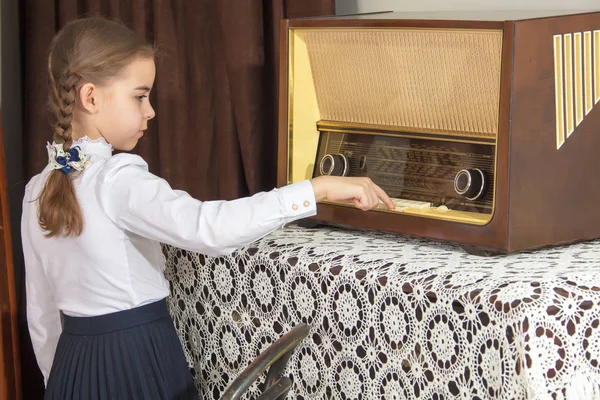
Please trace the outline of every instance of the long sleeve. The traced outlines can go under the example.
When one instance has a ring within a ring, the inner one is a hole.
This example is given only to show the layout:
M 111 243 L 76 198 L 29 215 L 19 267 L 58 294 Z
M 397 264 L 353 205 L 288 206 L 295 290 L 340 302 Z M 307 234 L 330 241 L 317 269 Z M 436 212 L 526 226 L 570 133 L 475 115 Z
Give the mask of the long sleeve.
M 314 192 L 310 181 L 303 181 L 278 189 L 231 201 L 209 201 L 203 202 L 193 198 L 183 191 L 173 190 L 166 181 L 148 172 L 147 165 L 140 157 L 127 154 L 121 154 L 113 157 L 105 167 L 96 193 L 102 206 L 109 217 L 121 228 L 142 236 L 161 242 L 209 255 L 225 255 L 256 240 L 289 222 L 316 214 L 316 208 Z
M 30 239 L 27 230 L 30 225 L 26 216 L 22 223 L 22 243 L 24 255 L 26 272 L 26 304 L 28 328 L 37 362 L 44 378 L 45 386 L 48 380 L 59 338 L 62 331 L 60 312 L 57 307 L 53 294 L 39 260 L 31 245 Z

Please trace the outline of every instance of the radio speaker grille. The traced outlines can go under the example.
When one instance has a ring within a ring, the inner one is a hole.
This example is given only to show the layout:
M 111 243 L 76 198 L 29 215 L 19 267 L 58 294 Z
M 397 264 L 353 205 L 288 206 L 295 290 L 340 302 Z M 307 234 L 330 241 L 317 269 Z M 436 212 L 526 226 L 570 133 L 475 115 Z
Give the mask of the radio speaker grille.
M 304 33 L 321 119 L 328 120 L 470 134 L 495 137 L 498 130 L 502 31 L 470 30 L 398 29 L 382 30 L 361 29 L 351 30 L 334 30 L 311 30 Z

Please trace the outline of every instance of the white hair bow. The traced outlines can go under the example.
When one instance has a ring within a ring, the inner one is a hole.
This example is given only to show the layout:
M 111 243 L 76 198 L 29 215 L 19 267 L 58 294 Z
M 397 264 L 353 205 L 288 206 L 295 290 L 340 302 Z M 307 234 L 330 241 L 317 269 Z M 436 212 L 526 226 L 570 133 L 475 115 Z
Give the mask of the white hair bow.
M 74 169 L 81 172 L 84 169 L 91 163 L 85 153 L 77 146 L 71 148 L 65 152 L 63 148 L 63 144 L 58 144 L 54 142 L 51 144 L 47 142 L 47 147 L 50 166 L 54 169 L 59 169 L 66 174 L 68 174 Z

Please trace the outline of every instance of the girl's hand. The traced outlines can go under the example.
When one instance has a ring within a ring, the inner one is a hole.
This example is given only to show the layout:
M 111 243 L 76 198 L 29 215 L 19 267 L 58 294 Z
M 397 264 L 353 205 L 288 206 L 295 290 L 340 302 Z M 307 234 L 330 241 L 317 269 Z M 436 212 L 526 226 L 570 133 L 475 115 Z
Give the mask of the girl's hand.
M 336 202 L 352 203 L 358 208 L 364 211 L 377 207 L 380 199 L 390 210 L 396 208 L 387 194 L 369 178 L 363 177 L 349 177 L 319 176 L 311 180 L 317 203 L 326 200 Z

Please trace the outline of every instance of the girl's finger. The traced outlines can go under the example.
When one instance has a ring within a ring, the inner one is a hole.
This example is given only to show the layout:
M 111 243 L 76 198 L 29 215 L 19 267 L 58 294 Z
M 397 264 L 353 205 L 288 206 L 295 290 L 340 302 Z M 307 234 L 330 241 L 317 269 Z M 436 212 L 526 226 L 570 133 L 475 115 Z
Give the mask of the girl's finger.
M 395 206 L 386 192 L 377 185 L 373 184 L 374 189 L 378 199 L 381 199 L 386 206 L 390 209 L 395 209 Z

